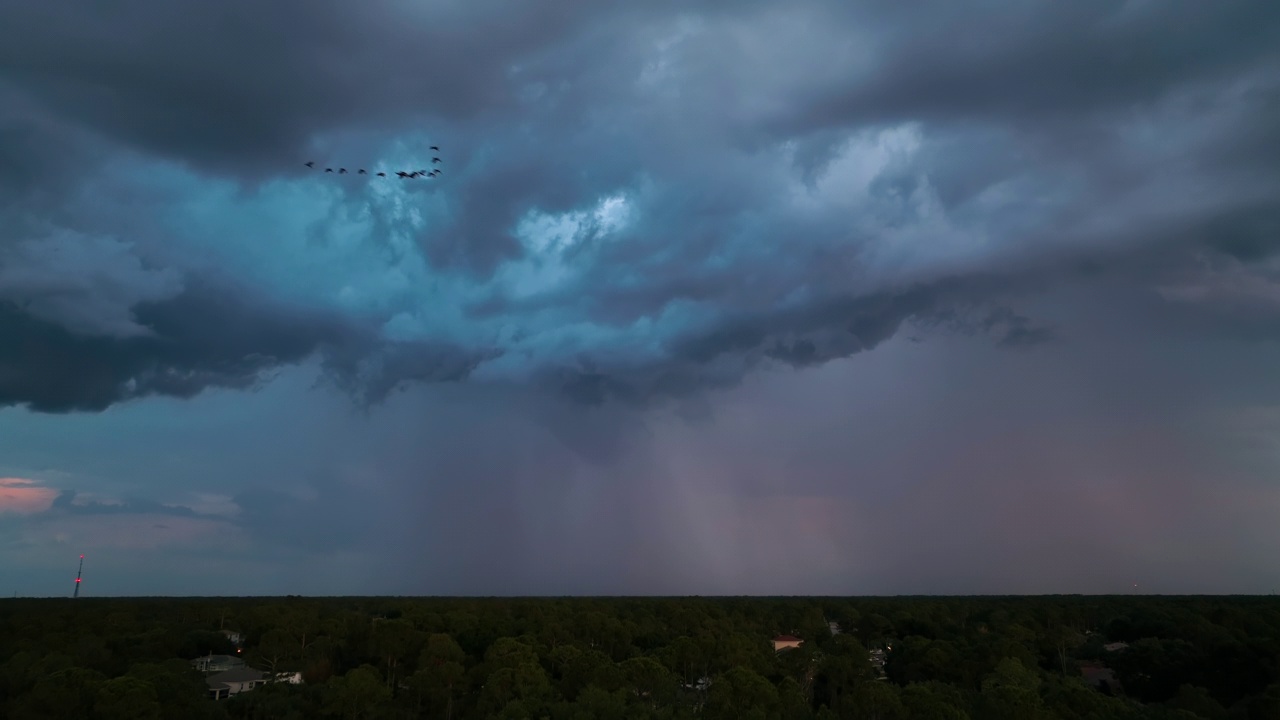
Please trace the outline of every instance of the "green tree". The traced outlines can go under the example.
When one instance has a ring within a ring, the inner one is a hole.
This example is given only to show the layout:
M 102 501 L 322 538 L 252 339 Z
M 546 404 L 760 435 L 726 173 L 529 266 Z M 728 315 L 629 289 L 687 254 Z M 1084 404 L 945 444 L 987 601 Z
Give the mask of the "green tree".
M 859 682 L 853 689 L 846 702 L 842 703 L 841 708 L 850 710 L 852 717 L 868 720 L 906 720 L 908 717 L 901 701 L 897 686 L 885 681 Z
M 777 690 L 765 677 L 745 667 L 736 667 L 713 679 L 702 715 L 710 720 L 764 720 L 776 717 L 780 705 Z
M 779 702 L 780 717 L 784 720 L 807 720 L 813 716 L 809 699 L 799 683 L 793 677 L 785 677 L 778 686 L 777 690 Z
M 1039 693 L 1040 679 L 1035 671 L 1028 668 L 1017 658 L 1006 658 L 982 681 L 983 717 L 993 720 L 1033 720 L 1046 717 Z
M 969 720 L 969 716 L 963 696 L 955 687 L 941 682 L 931 681 L 922 683 L 914 683 L 902 689 L 900 696 L 905 715 L 913 720 Z
M 101 672 L 81 668 L 67 668 L 53 673 L 36 681 L 30 691 L 20 697 L 12 704 L 11 720 L 47 720 L 51 718 L 82 718 L 91 716 L 101 687 L 107 679 Z
M 623 720 L 628 717 L 627 698 L 624 690 L 618 690 L 612 693 L 597 686 L 591 685 L 582 689 L 574 702 L 564 704 L 563 710 L 556 715 L 567 720 Z
M 636 657 L 620 663 L 618 668 L 625 690 L 637 701 L 651 708 L 665 707 L 673 703 L 679 686 L 678 681 L 666 667 L 652 657 Z
M 262 635 L 258 642 L 249 652 L 249 661 L 269 673 L 274 673 L 284 669 L 285 664 L 294 654 L 296 647 L 292 637 L 286 630 L 278 628 L 272 628 Z
M 1205 720 L 1226 720 L 1228 711 L 1212 697 L 1206 689 L 1189 685 L 1182 685 L 1174 696 L 1166 703 L 1167 707 L 1188 711 Z M 1280 717 L 1279 712 L 1276 717 Z
M 375 622 L 372 634 L 372 639 L 374 650 L 383 663 L 388 686 L 395 687 L 400 662 L 404 657 L 415 655 L 425 639 L 425 635 L 416 629 L 409 620 L 401 618 Z
M 137 677 L 123 676 L 103 682 L 99 688 L 97 700 L 94 705 L 94 713 L 98 720 L 161 720 L 161 709 L 155 690 L 150 683 Z
M 147 682 L 153 689 L 163 717 L 167 720 L 187 720 L 209 716 L 210 705 L 207 701 L 208 688 L 201 674 L 193 669 L 186 661 L 175 659 L 159 663 L 139 663 L 130 668 L 127 675 Z
M 386 686 L 375 667 L 368 665 L 362 665 L 327 683 L 323 707 L 325 714 L 351 720 L 377 717 L 381 709 L 391 699 L 391 692 Z
M 489 672 L 479 693 L 478 702 L 481 711 L 488 716 L 517 711 L 507 707 L 516 702 L 520 713 L 537 713 L 554 698 L 554 691 L 547 673 L 540 664 L 536 653 L 532 647 L 513 638 L 503 637 L 494 642 L 485 655 L 485 664 Z
M 460 685 L 465 681 L 466 671 L 465 667 L 466 657 L 461 647 L 448 634 L 436 633 L 428 637 L 418 661 L 418 669 L 408 680 L 415 711 L 421 711 L 424 704 L 431 709 L 433 715 L 451 719 L 453 713 L 454 699 Z

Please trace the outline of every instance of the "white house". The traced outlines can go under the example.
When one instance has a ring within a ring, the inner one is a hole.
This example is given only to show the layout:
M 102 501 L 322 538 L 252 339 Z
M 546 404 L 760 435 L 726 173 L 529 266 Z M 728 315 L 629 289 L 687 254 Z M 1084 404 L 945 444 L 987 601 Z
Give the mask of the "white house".
M 240 657 L 227 655 L 210 655 L 194 659 L 190 661 L 193 668 L 202 672 L 221 672 L 243 667 L 245 663 Z
M 773 639 L 773 645 L 776 652 L 787 649 L 796 648 L 800 647 L 804 641 L 796 637 L 789 635 L 779 635 Z
M 247 691 L 267 682 L 264 673 L 246 667 L 242 667 L 217 673 L 206 678 L 206 683 L 209 688 L 210 695 L 215 699 L 223 699 L 239 693 Z

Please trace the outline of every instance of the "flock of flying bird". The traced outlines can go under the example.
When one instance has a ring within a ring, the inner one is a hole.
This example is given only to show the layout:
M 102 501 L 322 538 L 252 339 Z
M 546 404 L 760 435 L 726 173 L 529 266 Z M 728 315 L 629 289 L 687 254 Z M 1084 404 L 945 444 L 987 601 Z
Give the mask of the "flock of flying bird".
M 430 170 L 398 171 L 392 174 L 403 179 L 411 179 L 421 177 L 435 177 L 443 173 L 443 169 L 434 168 Z M 336 170 L 331 167 L 325 167 L 324 172 L 329 173 L 348 174 L 348 169 L 340 167 Z M 441 158 L 433 157 L 431 161 L 433 166 L 442 162 Z M 365 169 L 361 168 L 355 172 L 359 175 L 370 175 Z M 309 161 L 304 165 L 309 168 L 315 169 L 315 161 Z M 378 177 L 387 177 L 387 172 L 378 172 L 373 174 Z M 439 152 L 439 146 L 431 146 L 430 151 Z

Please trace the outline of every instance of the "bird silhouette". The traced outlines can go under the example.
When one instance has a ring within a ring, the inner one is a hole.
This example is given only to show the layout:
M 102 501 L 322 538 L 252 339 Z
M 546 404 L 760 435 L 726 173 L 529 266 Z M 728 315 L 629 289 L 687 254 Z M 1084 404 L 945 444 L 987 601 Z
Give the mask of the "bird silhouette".
M 331 173 L 334 172 L 332 168 L 326 168 L 325 172 L 327 173 Z
M 439 151 L 439 148 L 440 147 L 432 145 L 434 146 L 430 146 L 430 150 L 435 151 Z
M 365 170 L 363 169 L 359 169 L 358 172 L 358 174 L 363 175 L 367 174 Z
M 379 177 L 386 177 L 386 173 L 384 172 L 378 172 L 377 175 Z
M 347 172 L 348 171 L 344 168 L 340 168 L 339 170 L 339 174 L 346 174 Z
M 403 171 L 398 171 L 397 170 L 396 175 L 401 178 L 405 178 L 409 175 Z
M 310 168 L 314 167 L 314 161 L 310 161 L 304 164 L 309 168 Z
M 435 164 L 442 162 L 440 158 L 439 157 L 435 157 L 432 159 L 432 163 Z

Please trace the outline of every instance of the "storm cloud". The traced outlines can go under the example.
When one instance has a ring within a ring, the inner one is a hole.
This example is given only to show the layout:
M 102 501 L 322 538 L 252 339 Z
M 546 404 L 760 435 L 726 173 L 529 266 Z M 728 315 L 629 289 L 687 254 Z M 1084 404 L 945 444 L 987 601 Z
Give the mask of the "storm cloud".
M 1241 7 L 1210 9 L 1194 3 L 1084 3 L 1048 10 L 935 6 L 909 16 L 880 3 L 707 6 L 623 11 L 570 1 L 500 11 L 485 5 L 228 4 L 188 14 L 134 1 L 109 17 L 72 3 L 25 8 L 8 23 L 0 58 L 5 80 L 9 207 L 20 220 L 9 228 L 3 289 L 9 338 L 29 335 L 50 353 L 54 337 L 100 367 L 6 358 L 7 401 L 48 409 L 98 409 L 116 400 L 156 392 L 186 396 L 209 384 L 248 388 L 267 366 L 297 361 L 336 339 L 344 322 L 394 341 L 426 342 L 425 359 L 400 348 L 362 395 L 376 399 L 403 381 L 491 376 L 566 384 L 575 395 L 633 397 L 735 383 L 761 357 L 807 366 L 872 348 L 905 322 L 955 312 L 954 304 L 1010 301 L 987 293 L 993 273 L 1013 284 L 1050 263 L 1109 262 L 1117 248 L 1162 252 L 1174 227 L 1201 226 L 1196 242 L 1253 259 L 1274 243 L 1275 168 L 1243 148 L 1275 146 L 1274 27 Z M 385 252 L 383 270 L 402 276 L 357 307 L 340 307 L 341 264 L 321 261 L 234 268 L 254 297 L 217 306 L 177 290 L 185 280 L 211 285 L 185 251 L 226 254 L 206 244 L 236 245 L 243 261 L 272 244 L 304 255 L 337 241 Z M 300 163 L 390 165 L 422 156 L 426 140 L 447 146 L 444 180 L 412 185 L 309 179 Z M 43 180 L 70 198 L 102 183 L 148 219 L 95 216 L 70 199 L 25 211 L 19 201 Z M 319 265 L 331 280 L 293 298 L 333 317 L 302 322 L 276 338 L 298 309 L 275 308 L 277 275 Z M 103 280 L 59 292 L 38 278 L 73 258 Z M 72 338 L 95 332 L 89 312 L 100 327 L 156 338 L 114 343 L 119 361 Z M 1019 325 L 996 341 L 1016 345 L 1051 336 Z M 204 214 L 246 215 L 182 238 Z M 273 194 L 311 193 L 312 220 Z M 136 177 L 168 171 L 186 192 Z M 236 327 L 250 307 L 261 308 L 258 327 Z M 91 254 L 123 234 L 148 238 Z M 144 333 L 136 307 L 165 325 Z M 46 397 L 57 372 L 62 399 Z M 345 352 L 377 353 L 376 341 Z M 204 176 L 226 188 L 201 191 Z M 66 261 L 32 260 L 58 251 Z M 174 201 L 193 209 L 175 218 Z
M 919 445 L 845 450 L 800 412 L 790 441 L 817 444 L 813 458 L 774 471 L 828 479 L 823 488 L 715 509 L 716 526 L 780 568 L 789 562 L 744 530 L 756 513 L 813 518 L 833 492 L 851 519 L 896 506 L 898 496 L 853 502 L 843 469 L 861 465 L 959 505 L 961 491 L 934 485 L 947 466 L 917 459 L 926 445 L 946 448 L 975 497 L 996 498 L 1056 451 L 1045 438 L 1079 429 L 1026 425 L 1028 452 L 992 440 L 1028 402 L 1059 408 L 1089 399 L 1071 423 L 1123 416 L 1155 455 L 1217 413 L 1255 413 L 1274 398 L 1264 370 L 1280 331 L 1280 9 L 1264 4 L 1090 0 L 1057 5 L 854 2 L 585 2 L 229 2 L 180 8 L 145 0 L 102 7 L 79 1 L 7 5 L 0 17 L 0 409 L 54 436 L 53 419 L 88 428 L 78 413 L 176 413 L 198 425 L 196 409 L 285 398 L 306 408 L 260 427 L 297 424 L 291 458 L 318 444 L 346 446 L 374 471 L 336 470 L 351 458 L 289 462 L 247 434 L 245 455 L 275 468 L 267 481 L 230 459 L 223 477 L 188 469 L 190 483 L 230 483 L 240 530 L 253 542 L 367 551 L 375 542 L 433 544 L 475 530 L 457 518 L 491 515 L 544 541 L 476 535 L 477 552 L 539 587 L 591 585 L 526 553 L 574 550 L 590 534 L 600 565 L 679 551 L 642 533 L 656 518 L 685 517 L 673 498 L 708 504 L 721 490 L 682 491 L 721 476 L 691 438 L 711 443 L 746 397 L 780 411 L 789 401 L 766 390 L 790 386 L 816 407 L 860 383 L 891 384 L 920 419 L 955 405 L 984 417 L 951 436 L 922 419 L 900 425 Z M 316 172 L 303 164 L 387 171 L 428 165 L 438 144 L 443 176 L 409 181 Z M 550 527 L 556 495 L 632 521 Z M 834 569 L 844 560 L 823 542 L 862 543 L 830 516 L 807 548 Z M 914 349 L 929 358 L 918 370 L 987 388 L 985 396 L 893 371 Z M 702 572 L 692 559 L 630 578 L 676 588 Z M 62 462 L 33 448 L 4 473 L 31 478 Z M 1091 448 L 1131 470 L 1142 456 L 1086 433 Z M 437 530 L 390 531 L 365 518 L 393 516 L 409 526 L 422 506 Z M 717 576 L 726 588 L 753 587 L 751 558 Z M 1004 453 L 987 468 L 959 437 Z M 835 425 L 874 435 L 874 423 L 841 415 Z M 992 376 L 1030 377 L 1015 398 Z M 1057 483 L 1092 470 L 1061 460 Z M 1185 424 L 1155 431 L 1157 407 Z M 359 422 L 395 435 L 389 417 L 409 425 L 387 442 Z M 452 413 L 466 434 L 413 403 Z M 391 501 L 360 494 L 378 477 Z M 771 446 L 753 425 L 737 442 Z M 1127 502 L 1151 489 L 1134 473 Z M 324 519 L 318 526 L 289 526 L 298 513 Z M 1193 477 L 1178 475 L 1187 498 L 1198 498 Z M 168 440 L 198 455 L 194 438 Z M 223 438 L 231 424 L 200 431 Z

